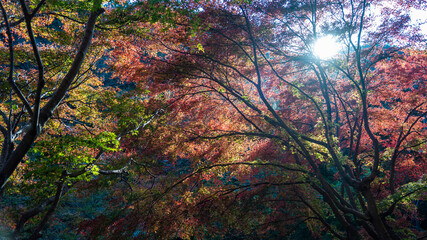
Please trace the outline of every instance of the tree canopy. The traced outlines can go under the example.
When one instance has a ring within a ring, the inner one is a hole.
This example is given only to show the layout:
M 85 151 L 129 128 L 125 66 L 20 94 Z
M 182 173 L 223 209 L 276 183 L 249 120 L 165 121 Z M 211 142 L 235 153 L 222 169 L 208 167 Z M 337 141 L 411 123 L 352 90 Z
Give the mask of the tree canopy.
M 2 85 L 0 96 L 2 150 L 0 159 L 1 221 L 17 239 L 53 238 L 50 228 L 62 233 L 61 238 L 126 239 L 420 239 L 427 233 L 424 221 L 427 183 L 427 91 L 426 87 L 427 67 L 426 36 L 410 20 L 411 9 L 426 10 L 427 4 L 421 1 L 312 1 L 270 0 L 264 1 L 22 1 L 1 2 L 2 17 L 0 50 Z M 316 41 L 328 36 L 339 45 L 339 52 L 327 59 L 316 54 Z

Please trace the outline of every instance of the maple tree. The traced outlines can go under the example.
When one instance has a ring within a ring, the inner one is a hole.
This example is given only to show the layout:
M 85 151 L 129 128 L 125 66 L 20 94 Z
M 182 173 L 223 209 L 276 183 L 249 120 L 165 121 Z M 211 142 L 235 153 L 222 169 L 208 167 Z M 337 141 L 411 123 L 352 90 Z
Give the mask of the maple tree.
M 425 79 L 426 51 L 417 47 L 422 39 L 411 26 L 406 11 L 411 7 L 426 8 L 422 3 L 396 1 L 400 10 L 382 6 L 378 1 L 255 1 L 251 3 L 220 2 L 194 3 L 193 7 L 199 11 L 200 32 L 191 31 L 191 19 L 183 17 L 166 33 L 161 26 L 154 28 L 141 39 L 132 38 L 133 42 L 117 46 L 115 56 L 119 59 L 124 55 L 135 54 L 132 58 L 114 63 L 116 74 L 137 81 L 151 92 L 151 104 L 166 103 L 168 116 L 153 129 L 146 129 L 138 142 L 129 145 L 143 154 L 157 154 L 173 162 L 179 170 L 179 159 L 192 159 L 182 174 L 165 173 L 169 180 L 176 178 L 177 183 L 166 189 L 160 197 L 144 197 L 150 204 L 149 214 L 141 214 L 137 211 L 116 221 L 115 227 L 133 221 L 133 228 L 150 225 L 152 233 L 188 238 L 192 236 L 203 237 L 212 228 L 225 231 L 235 229 L 247 234 L 266 225 L 300 220 L 338 239 L 400 239 L 420 233 L 410 228 L 406 216 L 415 209 L 412 200 L 425 198 L 426 179 L 423 174 L 426 170 L 426 98 Z M 323 34 L 334 34 L 345 47 L 338 57 L 324 61 L 313 55 L 313 42 Z M 384 14 L 376 15 L 371 9 L 375 4 Z M 261 209 L 278 213 L 266 218 Z M 247 207 L 258 202 L 252 199 L 259 199 L 259 209 Z M 102 229 L 109 219 L 97 223 Z M 154 200 L 158 201 L 156 211 L 152 210 Z M 145 64 L 135 64 L 142 57 Z M 237 215 L 245 222 L 239 224 Z M 159 179 L 157 186 L 164 185 Z M 166 195 L 175 189 L 175 194 Z M 160 212 L 156 219 L 155 212 Z
M 6 191 L 6 198 L 19 195 L 22 199 L 2 206 L 13 206 L 10 211 L 2 209 L 5 215 L 15 219 L 15 237 L 26 237 L 33 239 L 41 238 L 41 233 L 54 213 L 64 194 L 79 192 L 72 187 L 96 179 L 99 174 L 121 176 L 126 173 L 131 161 L 120 157 L 119 149 L 120 137 L 137 132 L 139 128 L 145 127 L 157 114 L 146 111 L 142 106 L 141 99 L 131 99 L 140 92 L 128 90 L 126 94 L 120 93 L 120 89 L 103 85 L 104 78 L 108 78 L 108 70 L 101 65 L 108 57 L 109 42 L 118 36 L 118 29 L 135 21 L 158 21 L 151 18 L 162 11 L 167 12 L 164 6 L 158 6 L 158 2 L 142 1 L 131 4 L 114 1 L 40 1 L 0 2 L 2 17 L 1 67 L 2 83 L 0 106 L 2 141 L 0 164 L 0 174 L 1 192 Z M 139 6 L 139 11 L 135 11 L 135 6 Z M 125 108 L 128 114 L 122 114 Z
M 113 1 L 102 4 L 107 12 L 96 22 L 103 9 L 100 1 L 42 1 L 35 4 L 26 1 L 2 3 L 4 41 L 1 51 L 3 78 L 1 94 L 2 133 L 1 182 L 3 192 L 7 179 L 11 178 L 7 194 L 31 196 L 24 209 L 10 211 L 16 235 L 38 239 L 63 198 L 94 197 L 93 191 L 111 185 L 103 213 L 72 226 L 78 235 L 91 238 L 104 237 L 110 239 L 169 238 L 202 239 L 220 237 L 263 238 L 313 238 L 328 237 L 338 239 L 399 239 L 421 235 L 407 220 L 416 209 L 413 200 L 425 200 L 426 173 L 426 50 L 419 47 L 422 38 L 410 24 L 407 12 L 411 7 L 425 9 L 425 3 L 409 1 L 179 1 Z M 334 34 L 344 47 L 338 56 L 326 61 L 315 56 L 313 46 L 315 40 L 326 34 Z M 108 75 L 136 85 L 123 91 L 102 86 L 101 71 L 106 70 Z M 375 6 L 382 11 L 381 15 L 372 10 Z M 15 172 L 19 163 L 22 171 Z
M 48 65 L 53 64 L 53 72 L 58 71 L 58 62 L 67 58 L 67 49 L 64 43 L 62 58 L 54 58 L 54 54 L 62 51 L 52 51 L 53 46 L 40 47 L 36 37 L 42 37 L 43 32 L 37 32 L 33 24 L 48 25 L 53 19 L 48 17 L 36 22 L 35 17 L 44 6 L 47 1 L 41 1 L 29 9 L 28 3 L 21 1 L 19 3 L 1 4 L 6 38 L 3 47 L 7 47 L 9 54 L 3 54 L 4 58 L 9 57 L 7 66 L 3 66 L 4 75 L 7 79 L 3 84 L 2 94 L 3 108 L 1 112 L 2 118 L 2 143 L 0 185 L 2 189 L 21 161 L 30 149 L 49 119 L 53 116 L 54 112 L 62 102 L 71 87 L 75 87 L 82 83 L 77 78 L 92 38 L 97 18 L 103 11 L 100 1 L 94 2 L 86 25 L 85 32 L 74 58 L 71 62 L 69 70 L 62 77 L 60 72 L 55 76 L 49 70 Z M 31 65 L 28 69 L 14 68 L 17 63 L 22 64 L 23 58 L 27 58 Z M 51 77 L 61 77 L 57 83 L 49 81 Z M 10 22 L 10 15 L 19 20 Z M 24 40 L 24 43 L 17 45 L 18 40 Z M 25 22 L 25 27 L 20 27 L 21 21 Z M 16 144 L 16 139 L 21 140 Z
M 93 129 L 92 133 L 98 136 L 84 136 L 88 126 L 99 121 L 98 113 L 91 110 L 90 105 L 94 104 L 91 99 L 101 84 L 100 79 L 94 75 L 95 64 L 102 49 L 98 46 L 96 51 L 88 51 L 91 44 L 97 17 L 105 11 L 101 7 L 101 2 L 76 2 L 76 10 L 88 13 L 81 18 L 88 21 L 79 22 L 75 20 L 68 22 L 56 15 L 62 11 L 70 10 L 70 6 L 66 7 L 58 3 L 42 1 L 33 3 L 23 1 L 19 2 L 1 2 L 3 41 L 2 47 L 2 76 L 1 109 L 2 150 L 0 163 L 1 193 L 9 182 L 8 194 L 26 194 L 33 197 L 27 204 L 28 210 L 22 212 L 16 227 L 16 238 L 20 233 L 23 225 L 32 218 L 43 215 L 28 236 L 32 239 L 40 238 L 40 233 L 55 210 L 61 197 L 67 192 L 73 179 L 83 175 L 87 178 L 99 172 L 93 165 L 92 151 L 86 149 L 107 150 L 104 146 L 115 139 L 106 132 L 103 136 L 101 131 L 107 129 L 107 124 L 104 129 Z M 78 12 L 68 14 L 69 18 L 77 17 Z M 20 164 L 21 172 L 15 172 Z M 87 153 L 79 155 L 79 150 Z M 19 200 L 13 204 L 21 204 Z M 40 146 L 35 145 L 36 140 Z

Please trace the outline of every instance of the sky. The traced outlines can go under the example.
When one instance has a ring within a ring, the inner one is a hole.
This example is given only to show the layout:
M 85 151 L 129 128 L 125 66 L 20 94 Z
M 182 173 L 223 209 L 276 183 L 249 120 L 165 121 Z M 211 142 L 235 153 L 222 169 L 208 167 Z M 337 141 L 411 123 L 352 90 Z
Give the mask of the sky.
M 413 24 L 420 24 L 420 28 L 421 28 L 423 34 L 426 35 L 427 35 L 427 12 L 423 10 L 412 10 L 411 13 L 411 19 Z
M 338 52 L 342 50 L 342 47 L 333 36 L 328 35 L 320 38 L 318 40 L 313 47 L 313 51 L 314 55 L 322 59 L 326 60 L 334 57 Z M 411 20 L 411 25 L 418 25 L 420 28 L 422 33 L 427 39 L 427 11 L 421 10 L 412 9 L 410 14 Z M 379 10 L 373 10 L 373 14 L 381 14 Z

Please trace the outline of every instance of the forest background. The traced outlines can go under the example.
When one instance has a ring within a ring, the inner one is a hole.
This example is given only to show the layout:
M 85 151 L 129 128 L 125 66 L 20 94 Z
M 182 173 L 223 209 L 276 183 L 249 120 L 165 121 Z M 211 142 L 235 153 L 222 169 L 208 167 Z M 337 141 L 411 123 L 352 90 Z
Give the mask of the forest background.
M 427 64 L 426 37 L 410 15 L 413 10 L 426 11 L 426 1 L 390 0 L 386 1 L 344 0 L 187 1 L 115 1 L 1 0 L 0 49 L 0 139 L 2 143 L 0 159 L 0 237 L 9 239 L 422 239 L 426 236 L 427 140 Z M 315 42 L 325 36 L 333 36 L 340 51 L 329 59 L 316 55 Z

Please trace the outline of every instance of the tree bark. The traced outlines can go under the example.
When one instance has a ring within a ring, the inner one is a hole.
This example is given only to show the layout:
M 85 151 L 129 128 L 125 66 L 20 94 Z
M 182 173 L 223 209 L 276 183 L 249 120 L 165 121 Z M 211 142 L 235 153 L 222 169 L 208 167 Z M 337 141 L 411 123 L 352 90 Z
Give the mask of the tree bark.
M 92 12 L 89 17 L 86 27 L 83 39 L 71 67 L 58 88 L 52 97 L 40 111 L 40 114 L 32 116 L 38 118 L 36 122 L 37 124 L 32 126 L 25 134 L 22 140 L 10 156 L 5 162 L 3 167 L 0 172 L 0 189 L 3 189 L 8 180 L 18 166 L 21 161 L 33 145 L 37 137 L 44 125 L 50 118 L 53 114 L 53 112 L 61 102 L 79 71 L 91 42 L 93 36 L 95 24 L 98 16 L 104 12 L 104 9 L 100 8 Z M 30 121 L 34 123 L 34 120 Z

